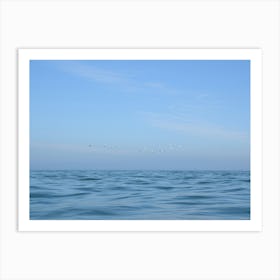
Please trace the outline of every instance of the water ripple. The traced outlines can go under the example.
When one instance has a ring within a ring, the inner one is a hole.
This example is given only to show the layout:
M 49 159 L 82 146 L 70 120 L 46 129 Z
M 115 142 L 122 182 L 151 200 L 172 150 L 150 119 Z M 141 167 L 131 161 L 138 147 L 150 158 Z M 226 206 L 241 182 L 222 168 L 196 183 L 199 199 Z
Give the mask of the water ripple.
M 75 219 L 110 220 L 182 220 L 211 219 L 215 220 L 250 219 L 250 172 L 246 171 L 148 171 L 141 170 L 135 171 L 119 171 L 109 170 L 105 171 L 75 170 L 63 171 L 31 171 L 30 178 L 30 219 L 63 220 Z

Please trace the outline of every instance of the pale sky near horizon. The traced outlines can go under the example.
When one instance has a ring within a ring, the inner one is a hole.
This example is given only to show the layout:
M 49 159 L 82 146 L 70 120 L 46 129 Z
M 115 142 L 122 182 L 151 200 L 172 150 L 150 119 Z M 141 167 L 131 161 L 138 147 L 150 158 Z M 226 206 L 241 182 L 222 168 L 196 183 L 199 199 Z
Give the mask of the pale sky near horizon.
M 115 60 L 90 61 L 34 60 L 30 62 L 30 169 L 37 169 L 200 169 L 221 170 L 226 169 L 249 170 L 250 166 L 250 60 L 161 60 L 157 61 L 133 60 L 129 61 Z

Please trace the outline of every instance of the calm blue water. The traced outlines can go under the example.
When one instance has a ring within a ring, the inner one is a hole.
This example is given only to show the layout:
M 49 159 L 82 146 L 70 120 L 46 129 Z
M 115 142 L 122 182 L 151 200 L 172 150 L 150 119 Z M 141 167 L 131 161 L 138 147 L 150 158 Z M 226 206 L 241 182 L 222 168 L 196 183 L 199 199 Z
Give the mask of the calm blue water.
M 235 219 L 239 220 L 250 219 L 250 171 L 244 171 L 87 171 L 69 171 L 31 171 L 30 180 L 30 219 L 63 220 L 169 220 L 212 220 L 230 220 Z

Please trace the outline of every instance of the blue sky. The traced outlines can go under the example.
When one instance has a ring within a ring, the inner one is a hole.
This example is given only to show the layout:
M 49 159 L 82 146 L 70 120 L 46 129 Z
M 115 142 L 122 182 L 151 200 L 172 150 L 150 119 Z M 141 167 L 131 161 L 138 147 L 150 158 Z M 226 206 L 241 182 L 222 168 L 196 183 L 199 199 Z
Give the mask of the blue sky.
M 30 66 L 30 169 L 203 169 L 223 169 L 248 170 L 250 165 L 250 61 L 242 60 L 168 60 L 151 61 L 139 60 L 124 61 L 118 60 L 111 61 L 99 60 L 92 61 L 32 60 Z

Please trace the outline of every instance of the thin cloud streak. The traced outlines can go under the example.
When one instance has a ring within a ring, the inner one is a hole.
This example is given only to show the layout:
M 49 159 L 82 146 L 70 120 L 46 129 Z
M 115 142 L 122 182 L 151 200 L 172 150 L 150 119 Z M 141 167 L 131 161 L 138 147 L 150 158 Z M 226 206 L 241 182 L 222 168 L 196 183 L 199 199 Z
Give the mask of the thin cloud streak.
M 89 80 L 99 83 L 104 84 L 117 86 L 126 92 L 136 92 L 145 93 L 145 92 L 157 94 L 173 94 L 184 93 L 177 89 L 168 86 L 161 82 L 155 81 L 148 81 L 141 83 L 136 80 L 133 76 L 127 74 L 123 74 L 118 72 L 110 71 L 82 63 L 79 61 L 75 61 L 73 62 L 67 62 L 67 66 L 61 62 L 59 65 L 59 69 L 74 76 L 80 77 Z
M 208 138 L 216 138 L 228 140 L 240 141 L 244 142 L 249 140 L 249 134 L 245 132 L 241 131 L 237 131 L 226 129 L 218 125 L 205 122 L 196 122 L 190 119 L 185 119 L 183 120 L 182 116 L 167 114 L 159 114 L 150 112 L 146 112 L 144 115 L 146 116 L 146 120 L 149 121 L 152 126 L 170 131 L 181 133 L 188 135 L 204 137 Z
M 119 83 L 125 83 L 129 82 L 127 79 L 118 73 L 111 71 L 100 69 L 96 67 L 90 66 L 80 62 L 67 62 L 67 66 L 66 68 L 64 64 L 59 66 L 62 71 L 67 72 L 73 75 L 95 81 L 95 82 L 104 83 L 114 84 Z

